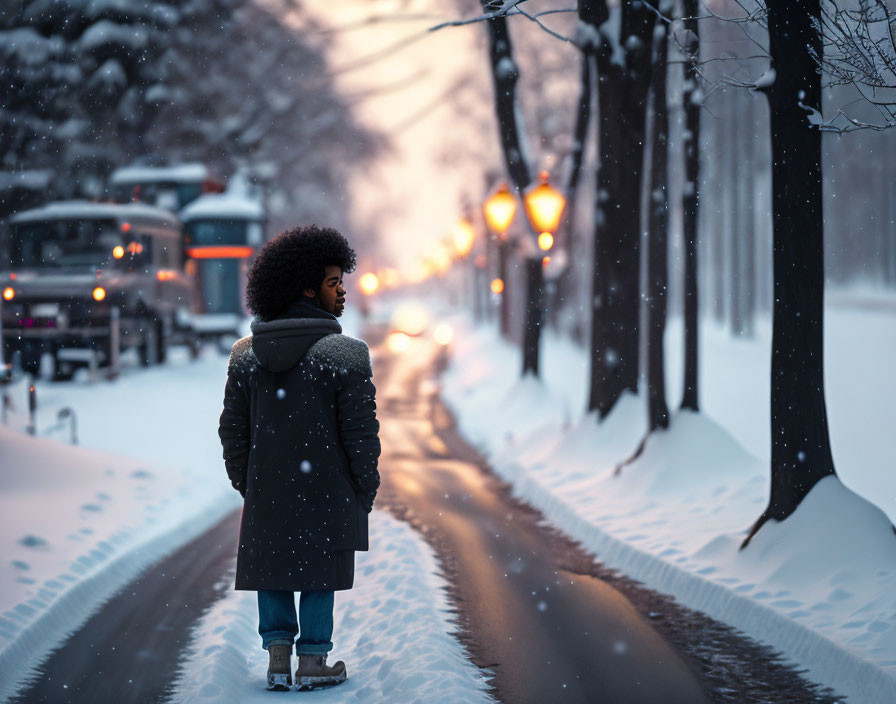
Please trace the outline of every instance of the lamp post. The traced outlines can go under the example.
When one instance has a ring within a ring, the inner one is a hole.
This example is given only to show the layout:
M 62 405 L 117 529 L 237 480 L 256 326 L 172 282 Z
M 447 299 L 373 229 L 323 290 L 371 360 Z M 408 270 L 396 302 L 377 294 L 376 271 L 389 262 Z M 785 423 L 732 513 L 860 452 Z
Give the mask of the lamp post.
M 498 278 L 490 284 L 493 293 L 500 296 L 500 326 L 502 335 L 509 338 L 509 302 L 505 292 L 507 280 L 507 263 L 508 245 L 506 233 L 514 218 L 517 208 L 517 200 L 509 191 L 506 183 L 502 183 L 492 195 L 484 202 L 483 209 L 486 222 L 489 228 L 498 237 Z
M 467 280 L 471 278 L 472 271 L 468 275 L 469 265 L 469 257 L 475 241 L 475 229 L 469 218 L 464 216 L 455 223 L 452 229 L 452 239 L 456 256 L 459 261 L 461 272 L 460 279 L 461 291 L 459 299 L 462 306 L 465 296 L 464 288 L 469 288 L 471 294 L 475 295 L 474 286 Z M 475 308 L 475 298 L 473 304 Z
M 368 318 L 370 311 L 370 299 L 374 293 L 379 289 L 379 280 L 375 273 L 367 272 L 360 277 L 359 286 L 362 294 L 361 305 L 361 312 L 364 319 Z
M 541 171 L 538 185 L 528 189 L 524 196 L 524 204 L 527 218 L 537 238 L 538 248 L 546 253 L 553 247 L 553 235 L 559 226 L 566 203 L 566 198 L 561 192 L 550 185 L 548 171 Z M 540 330 L 543 318 L 543 291 L 544 279 L 543 268 L 549 259 L 545 256 L 530 255 L 527 260 L 527 283 L 528 297 L 526 309 L 526 324 L 523 343 L 523 374 L 530 372 L 538 376 Z

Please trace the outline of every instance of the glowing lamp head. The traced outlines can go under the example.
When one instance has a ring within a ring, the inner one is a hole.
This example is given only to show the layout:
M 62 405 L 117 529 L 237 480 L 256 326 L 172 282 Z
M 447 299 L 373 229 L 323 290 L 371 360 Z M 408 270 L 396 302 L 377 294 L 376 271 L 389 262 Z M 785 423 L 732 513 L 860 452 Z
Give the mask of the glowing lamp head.
M 106 292 L 104 288 L 99 286 L 94 288 L 92 292 L 92 296 L 94 300 L 99 301 L 104 300 L 106 296 Z
M 454 225 L 452 230 L 452 234 L 455 250 L 460 257 L 466 257 L 471 250 L 475 239 L 475 231 L 473 226 L 467 218 L 463 218 Z
M 501 184 L 497 191 L 490 196 L 483 205 L 484 216 L 491 231 L 501 235 L 506 232 L 513 220 L 517 207 L 516 198 L 510 193 L 506 184 Z
M 555 232 L 559 225 L 567 201 L 563 194 L 548 183 L 548 172 L 544 171 L 540 175 L 540 183 L 528 191 L 524 199 L 527 216 L 533 228 L 538 232 Z
M 496 278 L 491 281 L 490 290 L 495 294 L 499 294 L 503 293 L 504 289 L 504 281 L 500 278 Z
M 450 325 L 446 323 L 441 323 L 436 326 L 433 332 L 433 336 L 435 340 L 439 345 L 444 346 L 448 345 L 453 338 L 453 331 Z
M 373 294 L 379 288 L 379 281 L 376 275 L 368 272 L 360 277 L 359 284 L 362 293 L 369 295 Z
M 113 248 L 113 257 L 116 259 L 122 259 L 124 255 L 124 246 L 118 245 Z
M 544 251 L 550 250 L 553 245 L 554 241 L 553 235 L 549 232 L 544 231 L 538 237 L 538 244 L 540 248 Z
M 4 287 L 2 295 L 4 300 L 8 301 L 12 300 L 15 296 L 15 292 L 14 288 L 10 287 Z

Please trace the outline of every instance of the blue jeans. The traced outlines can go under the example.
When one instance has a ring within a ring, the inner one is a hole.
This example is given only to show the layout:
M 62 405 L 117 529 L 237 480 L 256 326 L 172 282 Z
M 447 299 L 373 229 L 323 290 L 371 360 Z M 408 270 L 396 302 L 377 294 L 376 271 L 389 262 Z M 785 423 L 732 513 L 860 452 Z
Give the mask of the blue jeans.
M 301 591 L 299 609 L 299 621 L 301 625 L 301 637 L 295 641 L 296 654 L 327 654 L 332 648 L 334 591 L 330 590 Z M 293 591 L 267 590 L 258 590 L 259 626 L 258 631 L 262 638 L 264 650 L 274 644 L 289 645 L 292 649 L 293 642 L 299 632 Z

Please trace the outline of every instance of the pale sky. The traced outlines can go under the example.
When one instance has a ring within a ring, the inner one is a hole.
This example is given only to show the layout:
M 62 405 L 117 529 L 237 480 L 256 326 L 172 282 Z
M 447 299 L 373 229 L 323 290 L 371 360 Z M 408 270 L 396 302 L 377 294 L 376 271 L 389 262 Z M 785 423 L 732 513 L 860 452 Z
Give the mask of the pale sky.
M 359 169 L 351 185 L 358 226 L 368 227 L 381 245 L 376 261 L 369 261 L 370 252 L 359 252 L 361 268 L 391 266 L 407 272 L 419 265 L 427 251 L 439 240 L 444 240 L 461 214 L 461 205 L 465 198 L 476 207 L 486 193 L 485 171 L 501 164 L 484 27 L 480 24 L 426 33 L 429 27 L 455 17 L 445 12 L 436 0 L 381 1 L 357 0 L 308 0 L 302 5 L 323 26 L 336 31 L 328 35 L 330 68 L 337 73 L 337 89 L 353 102 L 358 120 L 392 136 L 393 148 L 369 168 Z M 307 28 L 307 24 L 294 16 L 285 20 Z M 384 20 L 364 24 L 365 18 L 380 17 Z M 388 49 L 406 41 L 405 45 L 390 53 Z

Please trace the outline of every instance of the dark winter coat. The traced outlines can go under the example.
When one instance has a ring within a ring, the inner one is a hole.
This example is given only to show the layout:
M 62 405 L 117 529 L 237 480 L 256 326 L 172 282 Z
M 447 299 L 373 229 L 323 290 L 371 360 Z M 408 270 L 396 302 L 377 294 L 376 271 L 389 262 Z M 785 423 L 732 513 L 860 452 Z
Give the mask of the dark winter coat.
M 227 473 L 233 485 L 245 498 L 241 521 L 235 589 L 242 590 L 273 590 L 349 589 L 353 584 L 354 550 L 368 550 L 367 519 L 379 485 L 378 460 L 380 449 L 369 351 L 365 342 L 343 335 L 336 317 L 311 305 L 298 301 L 279 319 L 251 324 L 252 335 L 239 340 L 232 348 L 219 431 Z

